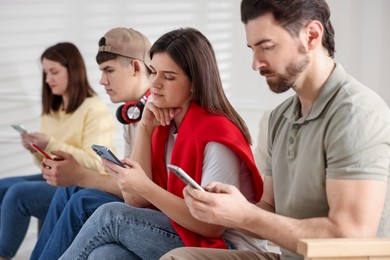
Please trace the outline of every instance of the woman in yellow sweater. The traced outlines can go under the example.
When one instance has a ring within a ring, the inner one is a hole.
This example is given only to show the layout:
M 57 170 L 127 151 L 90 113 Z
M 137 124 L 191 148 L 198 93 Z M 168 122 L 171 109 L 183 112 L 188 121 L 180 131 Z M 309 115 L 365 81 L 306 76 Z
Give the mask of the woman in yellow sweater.
M 41 161 L 43 157 L 31 146 L 32 142 L 48 154 L 54 150 L 61 150 L 72 154 L 80 164 L 87 168 L 101 172 L 105 171 L 101 165 L 100 160 L 90 147 L 95 143 L 105 145 L 113 149 L 115 130 L 115 123 L 106 105 L 96 94 L 88 82 L 84 61 L 77 47 L 71 43 L 63 42 L 50 47 L 41 54 L 42 74 L 42 111 L 40 132 L 23 132 L 21 136 L 23 146 L 32 153 L 37 164 L 44 167 Z M 11 259 L 16 253 L 27 231 L 31 215 L 44 220 L 56 187 L 46 183 L 41 174 L 26 176 L 5 178 L 0 181 L 0 259 Z

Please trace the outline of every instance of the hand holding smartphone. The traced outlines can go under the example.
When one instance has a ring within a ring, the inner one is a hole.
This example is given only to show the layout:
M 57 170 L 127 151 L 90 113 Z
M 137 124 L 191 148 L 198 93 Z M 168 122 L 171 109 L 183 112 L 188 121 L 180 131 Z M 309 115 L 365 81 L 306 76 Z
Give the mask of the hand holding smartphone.
M 49 159 L 53 160 L 54 159 L 40 148 L 40 147 L 33 143 L 29 144 L 38 152 L 46 158 Z
M 191 178 L 184 170 L 179 167 L 174 165 L 168 164 L 167 167 L 177 176 L 181 179 L 184 183 L 189 184 L 193 187 L 202 191 L 205 191 L 202 187 Z
M 94 144 L 91 147 L 100 157 L 108 160 L 124 168 L 125 168 L 125 165 L 121 163 L 121 162 L 108 147 Z

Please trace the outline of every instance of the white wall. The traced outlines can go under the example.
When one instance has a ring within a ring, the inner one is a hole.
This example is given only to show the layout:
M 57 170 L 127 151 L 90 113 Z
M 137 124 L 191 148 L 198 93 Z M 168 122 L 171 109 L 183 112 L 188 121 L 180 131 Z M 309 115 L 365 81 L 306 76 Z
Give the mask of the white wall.
M 40 111 L 40 88 L 41 84 L 39 56 L 46 47 L 60 41 L 72 41 L 79 47 L 87 64 L 88 74 L 91 83 L 109 105 L 109 100 L 98 83 L 100 73 L 94 59 L 97 49 L 98 39 L 110 28 L 118 26 L 133 27 L 145 33 L 152 42 L 165 32 L 179 27 L 192 26 L 202 31 L 210 40 L 215 48 L 225 88 L 231 101 L 247 122 L 254 139 L 256 139 L 258 122 L 264 110 L 271 109 L 290 94 L 277 95 L 270 92 L 263 79 L 255 72 L 251 71 L 251 52 L 246 46 L 244 30 L 240 20 L 238 0 L 201 0 L 193 1 L 171 0 L 167 1 L 151 0 L 136 1 L 128 0 L 105 1 L 101 0 L 70 0 L 66 1 L 52 0 L 0 0 L 0 162 L 0 177 L 38 172 L 29 155 L 21 146 L 18 134 L 9 125 L 13 123 L 21 123 L 31 130 L 37 130 Z M 390 52 L 385 44 L 390 41 L 389 19 L 390 0 L 328 0 L 332 13 L 332 21 L 336 31 L 336 60 L 342 63 L 347 70 L 358 79 L 379 93 L 390 104 L 390 93 L 385 76 L 390 66 Z M 121 131 L 118 123 L 117 150 L 122 152 Z M 117 105 L 110 104 L 110 108 L 115 111 Z

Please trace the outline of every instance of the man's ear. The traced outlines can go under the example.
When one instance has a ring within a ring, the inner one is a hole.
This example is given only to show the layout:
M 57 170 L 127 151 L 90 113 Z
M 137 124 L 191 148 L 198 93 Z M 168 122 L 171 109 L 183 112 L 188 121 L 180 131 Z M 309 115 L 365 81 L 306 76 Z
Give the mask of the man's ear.
M 306 33 L 306 37 L 307 45 L 310 51 L 311 50 L 316 49 L 318 46 L 322 44 L 323 30 L 323 25 L 317 20 L 310 20 L 305 27 Z
M 134 59 L 133 61 L 132 59 L 132 65 L 134 72 L 134 76 L 135 74 L 140 72 L 143 64 L 142 65 L 142 61 Z

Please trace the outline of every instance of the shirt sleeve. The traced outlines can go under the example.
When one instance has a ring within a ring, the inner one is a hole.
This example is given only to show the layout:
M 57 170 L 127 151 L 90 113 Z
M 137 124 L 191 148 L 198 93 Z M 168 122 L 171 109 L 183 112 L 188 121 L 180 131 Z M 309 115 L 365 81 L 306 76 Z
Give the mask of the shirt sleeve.
M 241 161 L 237 155 L 232 151 L 225 146 L 219 143 L 214 142 L 210 142 L 206 145 L 203 166 L 203 174 L 202 179 L 201 186 L 205 186 L 212 181 L 216 181 L 221 182 L 239 187 L 239 175 L 240 171 Z
M 270 112 L 271 111 L 265 111 L 259 122 L 259 130 L 257 138 L 257 142 L 254 151 L 254 156 L 256 164 L 259 170 L 262 177 L 263 177 L 264 179 L 267 156 L 267 145 L 268 127 L 268 123 Z
M 383 116 L 380 111 L 366 111 L 358 106 L 353 107 L 346 107 L 350 110 L 344 109 L 339 109 L 339 111 L 330 122 L 326 136 L 324 141 L 326 153 L 327 167 L 326 171 L 328 178 L 361 179 L 373 179 L 386 181 L 389 175 L 390 133 L 390 126 L 388 116 Z
M 56 131 L 56 135 L 52 135 L 48 144 L 45 150 L 48 152 L 55 150 L 60 150 L 72 154 L 77 161 L 86 168 L 100 172 L 105 172 L 100 159 L 91 148 L 92 144 L 96 144 L 108 146 L 115 153 L 114 141 L 115 131 L 115 121 L 104 103 L 99 101 L 100 102 L 92 102 L 87 109 L 81 113 L 74 113 L 74 120 L 62 129 Z M 73 131 L 74 132 L 72 136 L 68 138 L 64 141 L 63 137 Z

